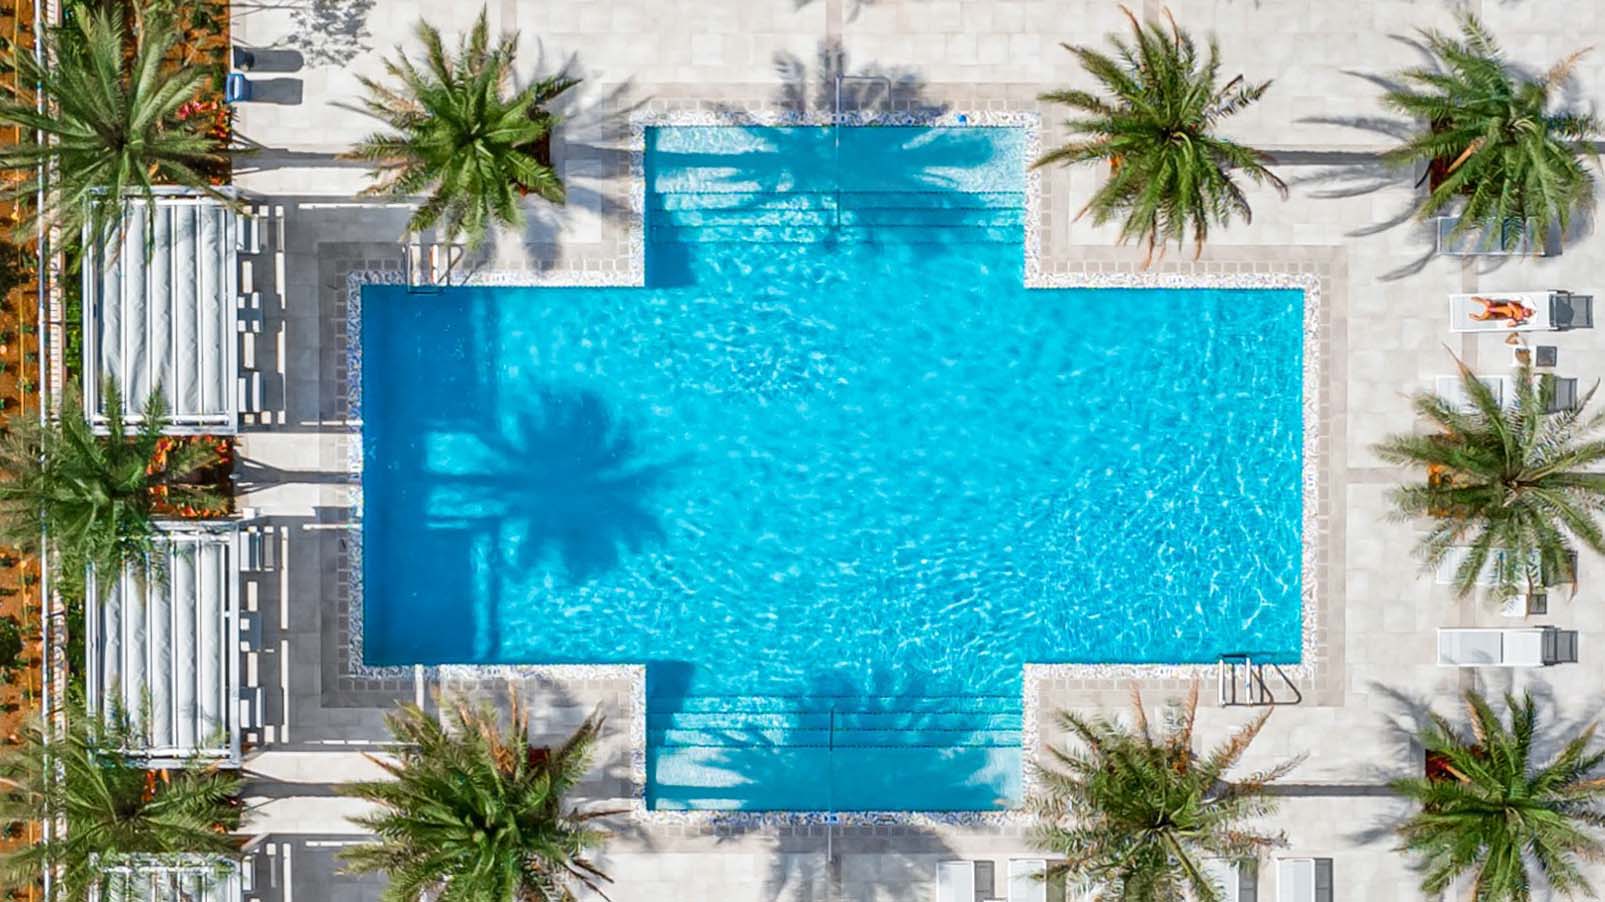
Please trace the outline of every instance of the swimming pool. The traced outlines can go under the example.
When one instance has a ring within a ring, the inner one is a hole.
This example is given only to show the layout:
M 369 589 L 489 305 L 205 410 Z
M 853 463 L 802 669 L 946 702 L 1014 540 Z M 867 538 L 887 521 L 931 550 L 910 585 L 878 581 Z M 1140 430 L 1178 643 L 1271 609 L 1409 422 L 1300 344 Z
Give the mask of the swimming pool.
M 1295 290 L 1028 290 L 1022 287 L 1024 141 L 1017 129 L 659 129 L 649 133 L 647 288 L 467 288 L 417 295 L 386 285 L 363 288 L 364 663 L 647 663 L 650 804 L 659 808 L 974 810 L 1007 806 L 1020 792 L 1021 666 L 1027 662 L 1210 663 L 1232 651 L 1285 662 L 1300 658 L 1303 293 Z

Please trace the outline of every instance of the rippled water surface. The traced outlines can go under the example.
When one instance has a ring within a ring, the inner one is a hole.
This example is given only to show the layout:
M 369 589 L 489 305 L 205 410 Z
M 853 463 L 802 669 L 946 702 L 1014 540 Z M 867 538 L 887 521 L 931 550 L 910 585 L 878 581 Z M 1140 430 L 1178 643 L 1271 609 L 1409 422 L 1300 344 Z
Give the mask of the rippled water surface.
M 678 129 L 655 134 L 646 289 L 457 288 L 426 295 L 383 286 L 363 291 L 366 663 L 649 662 L 655 712 L 723 711 L 706 699 L 830 699 L 830 710 L 930 710 L 895 700 L 994 697 L 1017 715 L 1023 662 L 1210 662 L 1229 651 L 1297 661 L 1300 639 L 1301 293 L 1275 290 L 1027 290 L 1022 287 L 1022 143 L 1008 130 L 852 130 L 840 150 L 825 130 Z

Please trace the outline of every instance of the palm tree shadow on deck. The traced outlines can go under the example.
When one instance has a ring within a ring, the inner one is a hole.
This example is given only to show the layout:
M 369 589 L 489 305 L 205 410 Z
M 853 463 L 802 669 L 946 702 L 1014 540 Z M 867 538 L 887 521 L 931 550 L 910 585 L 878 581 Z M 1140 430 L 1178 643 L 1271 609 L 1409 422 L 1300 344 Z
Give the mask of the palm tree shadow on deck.
M 554 135 L 554 149 L 561 157 L 555 160 L 565 182 L 566 202 L 560 206 L 547 203 L 526 204 L 528 220 L 521 236 L 530 264 L 546 270 L 557 264 L 563 229 L 579 210 L 587 211 L 611 223 L 626 223 L 639 216 L 627 192 L 618 189 L 636 151 L 631 147 L 631 116 L 646 104 L 629 78 L 615 84 L 597 82 L 576 52 L 559 60 L 550 54 L 544 41 L 535 38 L 533 63 L 520 64 L 517 71 L 531 73 L 529 83 L 547 77 L 573 77 L 579 82 L 544 106 L 560 120 Z
M 366 23 L 376 0 L 307 0 L 290 7 L 291 28 L 284 42 L 300 52 L 306 64 L 316 66 L 344 66 L 357 56 L 372 48 L 372 35 Z

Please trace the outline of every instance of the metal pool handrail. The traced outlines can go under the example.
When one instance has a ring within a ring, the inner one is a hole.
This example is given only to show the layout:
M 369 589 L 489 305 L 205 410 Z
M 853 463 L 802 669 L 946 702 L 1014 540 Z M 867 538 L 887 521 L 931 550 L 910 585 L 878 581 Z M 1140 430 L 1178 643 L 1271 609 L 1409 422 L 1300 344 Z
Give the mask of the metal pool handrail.
M 1302 693 L 1292 678 L 1275 662 L 1254 663 L 1251 653 L 1231 653 L 1220 655 L 1217 663 L 1218 701 L 1221 706 L 1272 706 L 1292 704 L 1297 705 L 1303 701 Z M 1268 666 L 1273 670 L 1292 693 L 1291 700 L 1282 701 L 1273 696 L 1265 680 L 1264 669 Z M 1242 701 L 1238 699 L 1236 674 L 1238 661 L 1242 663 L 1244 669 L 1246 697 Z

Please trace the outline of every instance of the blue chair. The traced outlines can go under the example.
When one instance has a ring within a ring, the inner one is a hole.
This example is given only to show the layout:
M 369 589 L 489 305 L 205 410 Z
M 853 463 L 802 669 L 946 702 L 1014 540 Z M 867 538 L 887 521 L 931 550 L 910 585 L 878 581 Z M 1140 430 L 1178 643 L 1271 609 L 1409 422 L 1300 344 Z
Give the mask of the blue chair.
M 224 101 L 231 104 L 250 101 L 252 92 L 252 86 L 250 81 L 246 79 L 244 75 L 239 73 L 230 73 L 225 80 Z

